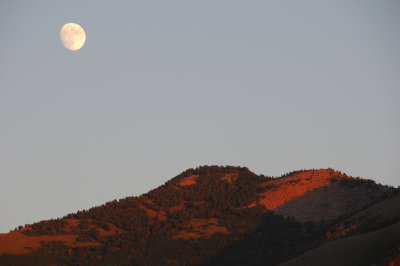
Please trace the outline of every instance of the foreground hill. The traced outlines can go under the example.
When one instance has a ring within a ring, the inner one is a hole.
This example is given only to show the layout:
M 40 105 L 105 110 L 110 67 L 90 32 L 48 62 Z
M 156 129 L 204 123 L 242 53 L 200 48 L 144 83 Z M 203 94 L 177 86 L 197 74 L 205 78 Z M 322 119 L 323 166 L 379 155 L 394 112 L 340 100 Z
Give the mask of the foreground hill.
M 332 169 L 294 171 L 277 178 L 254 174 L 246 168 L 232 167 L 205 166 L 186 171 L 159 187 L 139 197 L 130 197 L 113 201 L 89 210 L 67 215 L 63 218 L 27 225 L 7 234 L 0 234 L 0 264 L 31 264 L 86 265 L 90 264 L 107 265 L 192 265 L 197 264 L 220 265 L 272 265 L 285 262 L 306 252 L 346 237 L 352 237 L 352 229 L 365 222 L 359 234 L 366 234 L 396 224 L 400 219 L 394 215 L 380 223 L 374 223 L 359 216 L 357 226 L 349 219 L 361 211 L 377 204 L 384 204 L 386 198 L 392 199 L 398 191 L 391 187 L 379 185 L 371 180 L 350 177 Z M 385 249 L 385 254 L 378 253 L 375 258 L 380 260 L 387 257 L 387 252 L 394 252 L 392 247 Z M 383 206 L 371 210 L 375 214 Z
M 367 265 L 376 262 L 380 265 L 400 265 L 400 194 L 397 194 L 384 201 L 358 213 L 343 221 L 331 231 L 328 231 L 329 241 L 325 245 L 309 251 L 297 258 L 282 264 L 287 266 L 292 265 Z M 346 235 L 346 238 L 340 238 Z

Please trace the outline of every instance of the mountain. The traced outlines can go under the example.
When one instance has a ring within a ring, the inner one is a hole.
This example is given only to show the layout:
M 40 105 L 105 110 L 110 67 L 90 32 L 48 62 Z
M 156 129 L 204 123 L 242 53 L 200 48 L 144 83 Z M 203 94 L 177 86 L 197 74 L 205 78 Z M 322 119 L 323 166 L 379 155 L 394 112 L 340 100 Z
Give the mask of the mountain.
M 256 174 L 243 167 L 202 166 L 195 169 L 189 169 L 157 188 L 138 197 L 128 197 L 60 218 L 22 226 L 7 234 L 0 234 L 0 265 L 238 265 L 275 265 L 283 263 L 287 265 L 354 265 L 376 264 L 387 265 L 400 261 L 400 196 L 399 189 L 378 184 L 368 179 L 354 178 L 333 169 L 307 170 L 294 171 L 275 178 Z

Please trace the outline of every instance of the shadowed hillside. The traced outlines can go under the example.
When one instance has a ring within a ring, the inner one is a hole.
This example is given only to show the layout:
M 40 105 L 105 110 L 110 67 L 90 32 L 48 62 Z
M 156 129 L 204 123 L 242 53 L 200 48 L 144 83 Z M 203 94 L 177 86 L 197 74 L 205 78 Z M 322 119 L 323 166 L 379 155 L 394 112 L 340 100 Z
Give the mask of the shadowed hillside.
M 12 232 L 0 235 L 0 263 L 5 265 L 10 264 L 32 264 L 86 265 L 90 264 L 107 265 L 192 265 L 199 264 L 218 265 L 222 264 L 239 265 L 272 265 L 286 261 L 331 241 L 334 231 L 352 215 L 387 198 L 391 199 L 397 190 L 391 187 L 377 185 L 373 181 L 350 177 L 332 169 L 294 171 L 276 179 L 254 174 L 246 168 L 234 167 L 203 166 L 195 169 L 189 169 L 157 188 L 139 197 L 128 197 L 54 220 L 44 221 L 18 228 Z M 364 233 L 379 229 L 388 224 L 381 224 L 378 226 L 365 228 Z
M 400 241 L 400 222 L 398 222 L 385 228 L 361 235 L 355 236 L 333 241 L 323 246 L 310 251 L 299 257 L 282 265 L 288 266 L 295 265 L 360 265 L 370 265 L 376 262 L 382 262 L 385 257 L 394 254 L 398 249 Z
M 318 222 L 324 220 L 328 221 L 337 219 L 353 213 L 370 205 L 386 199 L 391 194 L 391 190 L 387 187 L 378 185 L 374 182 L 370 180 L 352 179 L 347 177 L 340 179 L 332 178 L 331 183 L 327 186 L 323 186 L 313 190 L 284 204 L 277 207 L 274 211 L 284 216 L 293 216 L 296 220 L 304 222 L 309 221 L 313 221 Z

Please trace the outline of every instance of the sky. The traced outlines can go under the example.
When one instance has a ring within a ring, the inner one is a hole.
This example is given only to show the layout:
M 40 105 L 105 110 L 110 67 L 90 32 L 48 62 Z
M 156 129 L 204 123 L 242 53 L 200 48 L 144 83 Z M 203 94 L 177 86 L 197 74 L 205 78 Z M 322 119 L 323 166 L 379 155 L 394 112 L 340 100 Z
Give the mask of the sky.
M 226 165 L 245 166 L 255 173 L 276 177 L 293 170 L 330 167 L 356 177 L 371 178 L 381 184 L 400 186 L 400 1 L 98 1 L 0 1 L 0 232 L 8 232 L 16 227 L 45 219 L 55 218 L 128 196 L 137 196 L 158 186 L 187 169 L 205 165 Z M 60 28 L 67 22 L 76 22 L 84 28 L 87 39 L 82 49 L 72 52 L 63 47 L 59 35 Z

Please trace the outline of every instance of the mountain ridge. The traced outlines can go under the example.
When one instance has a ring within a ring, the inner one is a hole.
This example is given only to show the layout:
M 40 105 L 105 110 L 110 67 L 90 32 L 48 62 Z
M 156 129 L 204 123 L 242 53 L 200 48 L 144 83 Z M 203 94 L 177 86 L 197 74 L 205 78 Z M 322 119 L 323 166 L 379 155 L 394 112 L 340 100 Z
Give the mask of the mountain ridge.
M 242 258 L 247 258 L 247 251 L 235 246 L 238 241 L 245 241 L 246 245 L 252 246 L 252 236 L 258 232 L 262 234 L 275 234 L 277 239 L 281 239 L 275 246 L 263 238 L 265 248 L 270 247 L 275 253 L 271 255 L 271 262 L 280 263 L 317 246 L 329 240 L 327 233 L 334 224 L 338 224 L 344 219 L 395 194 L 398 190 L 388 186 L 382 186 L 369 179 L 354 178 L 330 168 L 293 171 L 276 178 L 255 174 L 245 167 L 224 166 L 203 166 L 189 169 L 146 193 L 136 197 L 129 197 L 108 202 L 102 205 L 67 215 L 56 220 L 43 221 L 19 228 L 13 232 L 0 235 L 0 263 L 27 259 L 44 263 L 48 261 L 67 265 L 83 262 L 107 265 L 116 260 L 123 265 L 163 265 L 187 265 L 217 262 L 232 250 L 241 250 L 235 254 L 243 254 Z M 294 249 L 290 252 L 278 249 L 280 241 L 286 242 Z M 265 228 L 266 224 L 278 228 L 275 232 Z M 284 230 L 291 233 L 285 236 Z

